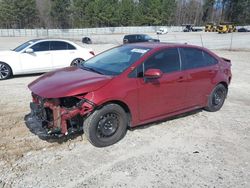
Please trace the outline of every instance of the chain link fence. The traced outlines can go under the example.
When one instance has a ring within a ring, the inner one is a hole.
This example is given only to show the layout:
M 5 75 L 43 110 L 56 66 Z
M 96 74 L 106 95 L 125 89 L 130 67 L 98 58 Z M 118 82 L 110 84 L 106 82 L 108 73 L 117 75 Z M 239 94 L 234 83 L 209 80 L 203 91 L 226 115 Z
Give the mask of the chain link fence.
M 79 36 L 93 35 L 106 34 L 114 34 L 135 33 L 152 33 L 156 32 L 159 28 L 163 27 L 168 29 L 169 32 L 178 32 L 183 30 L 183 26 L 144 26 L 142 27 L 114 27 L 94 28 L 72 29 L 0 29 L 0 36 L 3 37 L 64 37 L 73 38 Z
M 185 28 L 181 26 L 147 26 L 143 27 L 117 27 L 95 28 L 73 29 L 0 29 L 0 37 L 21 37 L 29 39 L 34 38 L 64 38 L 76 41 L 81 42 L 82 37 L 90 37 L 94 44 L 116 44 L 114 45 L 122 44 L 124 34 L 141 33 L 145 33 L 150 35 L 151 37 L 160 39 L 161 42 L 184 43 L 192 44 L 202 46 L 211 49 L 250 49 L 250 32 L 243 33 L 239 33 L 219 34 L 215 32 L 210 33 L 204 32 L 181 32 Z M 161 27 L 168 28 L 168 33 L 163 35 L 156 35 L 156 31 Z M 250 26 L 243 26 L 246 28 L 250 29 Z M 237 27 L 240 28 L 240 26 Z

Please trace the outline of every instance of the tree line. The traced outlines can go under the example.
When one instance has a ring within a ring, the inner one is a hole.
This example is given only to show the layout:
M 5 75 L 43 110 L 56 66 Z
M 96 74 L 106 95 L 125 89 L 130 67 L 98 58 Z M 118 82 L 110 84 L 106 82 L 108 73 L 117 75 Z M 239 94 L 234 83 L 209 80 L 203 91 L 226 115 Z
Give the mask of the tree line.
M 250 0 L 21 0 L 0 0 L 0 28 L 58 28 L 62 29 L 73 28 L 102 27 L 129 26 L 146 26 L 169 25 L 178 25 L 187 24 L 202 25 L 208 22 L 233 22 L 236 24 L 250 24 Z

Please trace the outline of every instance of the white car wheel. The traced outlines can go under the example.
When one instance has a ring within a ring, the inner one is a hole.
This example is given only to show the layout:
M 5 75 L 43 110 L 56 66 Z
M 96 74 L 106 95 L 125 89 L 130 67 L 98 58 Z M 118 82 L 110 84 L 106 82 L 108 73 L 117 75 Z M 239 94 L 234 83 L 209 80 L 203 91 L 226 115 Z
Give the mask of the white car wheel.
M 73 66 L 77 66 L 84 61 L 84 60 L 80 58 L 77 58 L 73 60 L 70 65 Z
M 12 73 L 12 71 L 10 67 L 6 63 L 0 62 L 0 80 L 9 79 L 7 78 L 11 77 Z

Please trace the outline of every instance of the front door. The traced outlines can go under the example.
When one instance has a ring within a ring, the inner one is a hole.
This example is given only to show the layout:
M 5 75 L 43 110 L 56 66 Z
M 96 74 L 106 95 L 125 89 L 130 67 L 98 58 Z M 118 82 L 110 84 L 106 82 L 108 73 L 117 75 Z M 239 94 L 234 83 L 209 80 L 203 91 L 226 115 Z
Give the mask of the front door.
M 143 77 L 138 79 L 138 105 L 140 120 L 145 122 L 147 119 L 156 118 L 163 115 L 180 110 L 185 108 L 186 82 L 186 75 L 180 71 L 180 64 L 179 53 L 177 48 L 171 48 L 169 49 L 165 49 L 155 53 L 145 61 L 141 67 L 144 72 L 149 69 L 160 69 L 163 73 L 162 78 L 146 80 Z
M 52 69 L 51 54 L 49 50 L 49 42 L 39 42 L 30 47 L 31 48 L 33 49 L 33 53 L 30 53 L 22 52 L 19 57 L 23 72 L 27 73 L 38 72 L 44 72 L 48 71 Z

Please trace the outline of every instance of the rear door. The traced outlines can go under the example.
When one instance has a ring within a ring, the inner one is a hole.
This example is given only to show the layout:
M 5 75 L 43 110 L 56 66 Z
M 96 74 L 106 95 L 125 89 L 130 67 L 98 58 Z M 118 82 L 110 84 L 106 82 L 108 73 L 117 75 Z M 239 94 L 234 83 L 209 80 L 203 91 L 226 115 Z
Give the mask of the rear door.
M 189 107 L 202 105 L 206 101 L 207 97 L 214 86 L 214 85 L 213 81 L 216 76 L 218 72 L 218 69 L 217 60 L 214 58 L 209 54 L 201 49 L 193 48 L 187 47 L 189 48 L 181 48 L 182 69 L 187 75 L 187 103 Z
M 145 61 L 138 69 L 138 76 L 142 78 L 138 78 L 138 105 L 140 120 L 144 121 L 145 120 L 159 116 L 185 108 L 185 102 L 186 88 L 185 77 L 184 73 L 180 71 L 180 60 L 178 50 L 177 48 L 171 48 L 162 50 L 154 54 Z M 158 79 L 145 80 L 142 73 L 149 69 L 160 69 L 163 73 L 162 77 Z
M 71 62 L 76 55 L 75 56 L 76 50 L 76 48 L 70 44 L 66 42 L 62 41 L 51 41 L 50 44 L 50 49 L 52 56 L 52 60 L 53 68 L 60 68 L 70 66 Z

